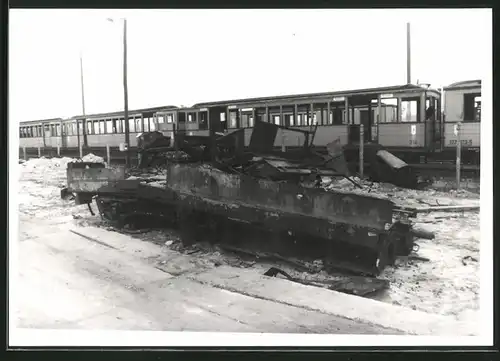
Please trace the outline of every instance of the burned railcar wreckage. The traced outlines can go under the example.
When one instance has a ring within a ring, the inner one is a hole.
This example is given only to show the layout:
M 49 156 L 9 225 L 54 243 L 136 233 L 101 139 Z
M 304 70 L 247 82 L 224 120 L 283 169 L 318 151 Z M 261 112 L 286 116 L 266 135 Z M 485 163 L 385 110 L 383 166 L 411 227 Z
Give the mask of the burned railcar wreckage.
M 388 265 L 393 264 L 397 256 L 408 256 L 413 249 L 415 236 L 411 223 L 412 213 L 398 208 L 392 201 L 363 193 L 326 190 L 321 187 L 321 177 L 336 176 L 349 178 L 342 151 L 332 143 L 326 156 L 315 152 L 310 145 L 315 129 L 305 133 L 304 148 L 292 152 L 274 153 L 272 149 L 277 132 L 281 127 L 266 123 L 256 122 L 249 149 L 243 149 L 242 134 L 237 132 L 226 135 L 216 134 L 206 137 L 191 137 L 181 133 L 176 134 L 172 147 L 155 140 L 154 154 L 170 154 L 163 158 L 166 174 L 154 180 L 128 179 L 111 179 L 96 189 L 95 185 L 89 185 L 89 191 L 95 195 L 101 216 L 119 228 L 133 223 L 138 227 L 153 220 L 166 227 L 175 227 L 180 230 L 183 242 L 188 244 L 204 240 L 252 249 L 271 251 L 284 256 L 323 259 L 324 264 L 336 269 L 348 270 L 364 274 L 377 275 Z M 143 166 L 149 166 L 153 158 L 145 141 L 141 149 Z M 72 188 L 68 178 L 69 191 L 84 192 L 80 182 L 77 190 Z M 102 170 L 88 168 L 88 172 L 102 172 Z M 297 131 L 288 127 L 287 131 Z

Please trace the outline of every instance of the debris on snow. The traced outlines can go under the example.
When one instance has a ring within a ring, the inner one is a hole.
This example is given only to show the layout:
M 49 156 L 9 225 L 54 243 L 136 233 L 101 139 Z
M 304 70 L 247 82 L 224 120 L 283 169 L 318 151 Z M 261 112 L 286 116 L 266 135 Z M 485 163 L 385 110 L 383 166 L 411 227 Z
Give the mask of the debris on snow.
M 90 153 L 81 158 L 83 162 L 96 163 L 105 163 L 105 160 L 101 157 L 95 155 L 91 153 Z

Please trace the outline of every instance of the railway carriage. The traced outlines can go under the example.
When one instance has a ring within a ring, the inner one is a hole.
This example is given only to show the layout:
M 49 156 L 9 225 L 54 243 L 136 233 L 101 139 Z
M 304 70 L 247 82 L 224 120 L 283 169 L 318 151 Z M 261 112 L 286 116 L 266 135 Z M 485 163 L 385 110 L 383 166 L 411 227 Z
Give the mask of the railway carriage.
M 464 159 L 472 153 L 477 154 L 480 144 L 480 129 L 481 81 L 467 81 L 453 84 L 444 88 L 444 113 L 442 113 L 442 91 L 423 86 L 410 84 L 397 86 L 344 91 L 244 99 L 200 103 L 188 108 L 184 107 L 166 106 L 129 111 L 130 147 L 137 147 L 137 133 L 158 130 L 173 138 L 175 131 L 182 131 L 190 135 L 209 135 L 211 128 L 216 132 L 227 133 L 243 129 L 245 136 L 245 145 L 249 144 L 254 124 L 257 120 L 304 130 L 317 130 L 311 143 L 320 148 L 337 139 L 344 146 L 358 147 L 360 139 L 360 124 L 364 126 L 364 141 L 377 143 L 387 148 L 396 155 L 410 163 L 420 162 L 422 158 L 440 158 L 453 159 L 457 140 L 454 130 L 457 123 L 462 122 L 461 139 L 464 149 Z M 58 118 L 20 123 L 21 147 L 60 147 L 64 149 L 77 149 L 81 146 L 88 148 L 117 147 L 124 142 L 125 123 L 123 111 L 117 112 L 77 116 L 67 119 Z M 275 147 L 288 148 L 300 146 L 304 143 L 304 134 L 280 129 L 275 141 Z
M 445 94 L 445 120 L 443 128 L 444 137 L 443 142 L 443 147 L 446 153 L 455 152 L 458 140 L 457 133 L 457 126 L 459 122 L 461 123 L 460 132 L 460 140 L 463 150 L 463 157 L 465 161 L 474 161 L 474 158 L 479 159 L 480 147 L 481 107 L 481 80 L 471 80 L 467 81 L 458 82 L 444 88 Z
M 63 120 L 62 118 L 53 118 L 49 119 L 22 122 L 19 127 L 20 147 L 24 147 L 28 149 L 49 148 L 61 146 L 60 142 L 57 138 L 57 134 L 59 134 Z
M 414 85 L 398 86 L 348 91 L 284 96 L 199 103 L 190 108 L 175 109 L 162 115 L 168 118 L 163 128 L 170 136 L 174 129 L 184 130 L 190 134 L 206 135 L 211 127 L 220 132 L 232 132 L 244 128 L 246 145 L 248 145 L 254 123 L 257 120 L 273 123 L 279 125 L 307 130 L 317 127 L 317 131 L 312 141 L 315 146 L 323 147 L 331 141 L 338 140 L 343 144 L 358 144 L 360 137 L 360 124 L 364 125 L 364 142 L 377 142 L 389 148 L 404 151 L 419 151 L 424 153 L 440 150 L 441 130 L 441 95 L 438 91 Z M 280 129 L 275 146 L 295 147 L 303 144 L 305 135 Z

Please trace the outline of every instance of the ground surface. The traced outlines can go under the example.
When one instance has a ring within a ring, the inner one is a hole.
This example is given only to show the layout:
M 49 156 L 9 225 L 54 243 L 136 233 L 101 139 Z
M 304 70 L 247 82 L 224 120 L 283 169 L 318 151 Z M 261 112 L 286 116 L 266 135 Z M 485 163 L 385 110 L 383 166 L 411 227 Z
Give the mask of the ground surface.
M 185 329 L 200 330 L 347 333 L 386 333 L 388 330 L 335 318 L 303 309 L 232 293 L 233 301 L 227 304 L 228 293 L 188 280 L 188 275 L 211 270 L 220 265 L 226 265 L 263 271 L 273 264 L 244 260 L 224 254 L 215 249 L 195 250 L 193 254 L 176 252 L 177 236 L 174 232 L 154 231 L 134 236 L 140 243 L 118 242 L 117 250 L 97 244 L 69 231 L 81 229 L 103 238 L 99 232 L 105 232 L 107 240 L 112 233 L 120 240 L 120 234 L 106 231 L 98 216 L 91 216 L 85 206 L 74 206 L 74 202 L 60 201 L 60 185 L 65 184 L 67 158 L 59 159 L 34 159 L 19 166 L 21 171 L 19 187 L 21 288 L 24 302 L 18 314 L 22 327 L 60 327 L 181 330 Z M 430 214 L 417 219 L 420 226 L 437 233 L 434 241 L 419 241 L 418 255 L 429 258 L 430 262 L 410 261 L 393 268 L 388 268 L 381 277 L 391 281 L 390 289 L 376 297 L 385 302 L 408 307 L 426 312 L 453 316 L 465 321 L 475 319 L 479 305 L 479 213 L 468 212 L 463 214 Z M 408 202 L 410 198 L 416 205 L 431 204 L 470 204 L 479 201 L 478 196 L 470 193 L 446 193 L 401 190 L 387 185 L 376 185 L 372 191 L 402 202 Z M 279 266 L 288 273 L 310 279 L 328 277 L 324 272 L 314 275 L 300 273 L 283 265 Z M 205 297 L 210 297 L 217 310 L 206 308 Z M 174 299 L 179 306 L 167 307 L 165 299 Z M 331 188 L 347 186 L 336 182 Z
M 88 209 L 84 206 L 75 206 L 59 199 L 59 185 L 64 182 L 65 159 L 53 160 L 39 159 L 23 165 L 20 184 L 19 273 L 17 293 L 19 302 L 16 306 L 16 324 L 23 328 L 39 328 L 198 331 L 306 333 L 398 334 L 402 332 L 295 306 L 249 296 L 233 291 L 228 291 L 187 277 L 208 271 L 214 267 L 208 262 L 198 264 L 185 259 L 177 252 L 151 242 L 130 242 L 130 238 L 101 228 L 85 226 Z M 72 230 L 106 240 L 106 244 L 97 243 L 72 232 Z M 97 221 L 92 216 L 89 222 Z

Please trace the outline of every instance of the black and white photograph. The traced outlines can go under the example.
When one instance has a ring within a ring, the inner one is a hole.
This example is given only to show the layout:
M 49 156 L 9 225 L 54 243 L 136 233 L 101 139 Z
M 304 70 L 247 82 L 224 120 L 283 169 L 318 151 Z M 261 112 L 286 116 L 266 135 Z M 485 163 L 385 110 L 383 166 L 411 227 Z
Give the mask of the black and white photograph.
M 488 346 L 493 344 L 492 9 L 31 9 L 10 8 L 8 29 L 9 225 L 9 346 L 352 346 Z

